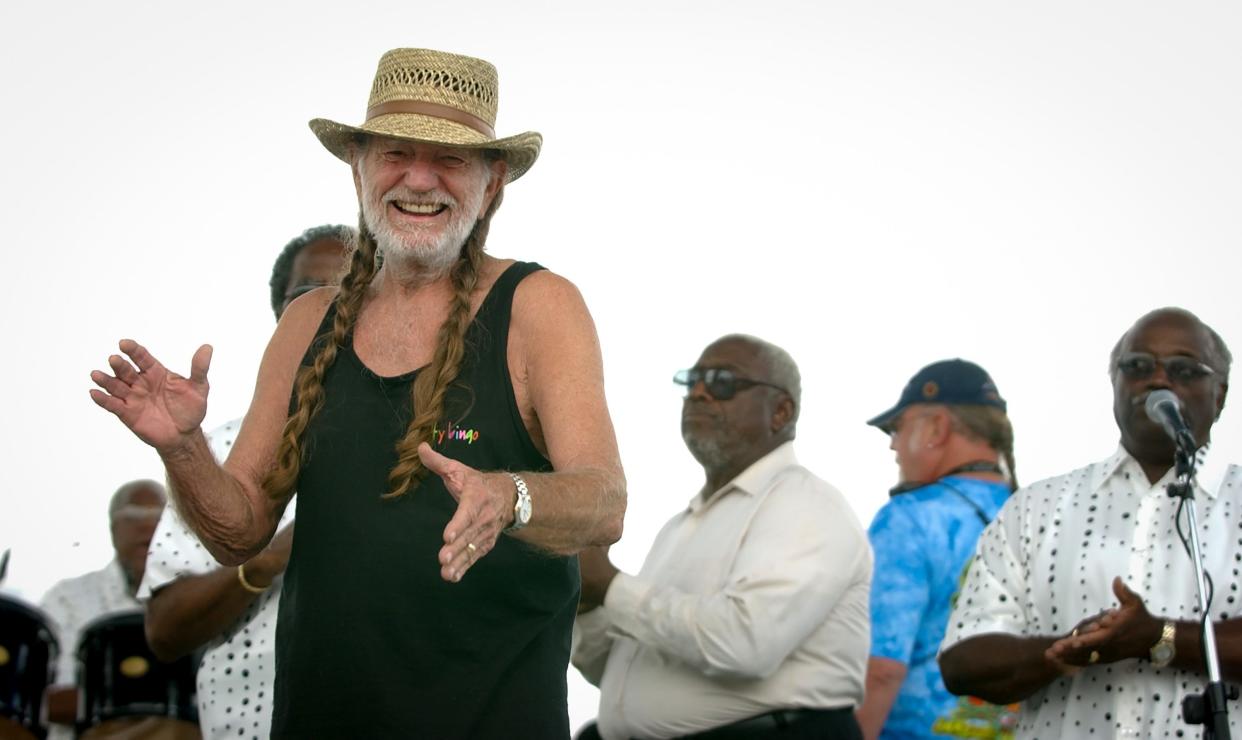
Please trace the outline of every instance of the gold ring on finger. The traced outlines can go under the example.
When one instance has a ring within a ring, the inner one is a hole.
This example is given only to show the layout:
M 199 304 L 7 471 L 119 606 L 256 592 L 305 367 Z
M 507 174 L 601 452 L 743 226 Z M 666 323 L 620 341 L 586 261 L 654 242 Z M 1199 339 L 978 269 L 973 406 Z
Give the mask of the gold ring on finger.
M 1071 637 L 1076 637 L 1078 634 L 1078 629 L 1074 628 L 1071 633 Z
M 1088 663 L 1090 664 L 1094 664 L 1098 662 L 1100 658 L 1099 652 L 1095 650 L 1092 650 L 1089 656 Z
M 477 546 L 473 543 L 467 543 L 466 549 L 473 555 L 477 550 Z

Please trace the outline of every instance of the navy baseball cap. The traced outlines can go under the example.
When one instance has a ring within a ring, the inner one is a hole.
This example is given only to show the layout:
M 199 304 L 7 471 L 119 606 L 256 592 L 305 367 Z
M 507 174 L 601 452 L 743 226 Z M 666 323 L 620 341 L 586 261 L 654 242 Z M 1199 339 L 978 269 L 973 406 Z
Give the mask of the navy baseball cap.
M 887 433 L 891 432 L 891 424 L 906 408 L 914 404 L 981 405 L 992 406 L 1006 412 L 1007 405 L 990 376 L 982 367 L 965 360 L 957 358 L 930 364 L 914 375 L 906 385 L 897 404 L 893 407 L 868 421 L 868 425 L 874 426 Z

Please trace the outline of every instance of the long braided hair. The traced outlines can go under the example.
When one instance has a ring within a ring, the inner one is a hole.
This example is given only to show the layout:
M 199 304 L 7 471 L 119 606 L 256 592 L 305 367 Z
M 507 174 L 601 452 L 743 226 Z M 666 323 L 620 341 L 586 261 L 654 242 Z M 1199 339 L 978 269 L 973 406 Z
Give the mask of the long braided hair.
M 404 436 L 396 445 L 398 459 L 388 478 L 388 490 L 382 498 L 394 498 L 405 494 L 413 483 L 425 475 L 426 470 L 417 454 L 419 443 L 430 441 L 437 422 L 443 413 L 447 389 L 458 376 L 465 353 L 465 334 L 471 318 L 471 297 L 477 285 L 491 219 L 503 200 L 503 185 L 497 191 L 484 215 L 475 225 L 462 247 L 459 258 L 449 271 L 453 292 L 448 315 L 437 333 L 436 351 L 430 364 L 419 373 L 411 389 L 414 416 Z M 300 369 L 294 384 L 294 410 L 284 426 L 274 466 L 264 479 L 264 489 L 270 497 L 280 500 L 292 495 L 307 452 L 304 447 L 304 434 L 310 422 L 323 406 L 325 377 L 354 326 L 368 287 L 378 271 L 376 241 L 360 213 L 358 243 L 339 288 L 336 313 L 331 331 L 316 337 L 311 344 L 319 348 L 312 363 Z M 484 150 L 484 162 L 489 166 L 498 154 Z
M 1019 486 L 1016 476 L 1016 466 L 1013 449 L 1014 445 L 1014 432 L 1010 421 L 1006 413 L 997 407 L 986 405 L 953 405 L 947 407 L 952 416 L 966 434 L 986 443 L 1000 454 L 1002 471 L 1011 489 L 1016 491 Z

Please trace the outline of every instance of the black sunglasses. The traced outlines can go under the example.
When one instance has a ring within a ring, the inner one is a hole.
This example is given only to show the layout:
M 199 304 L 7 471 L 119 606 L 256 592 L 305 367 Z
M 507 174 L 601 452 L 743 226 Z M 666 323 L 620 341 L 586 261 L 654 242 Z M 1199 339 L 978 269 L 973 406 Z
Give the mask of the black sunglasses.
M 769 387 L 788 393 L 785 389 L 770 383 L 737 376 L 732 370 L 721 368 L 709 368 L 696 367 L 679 371 L 673 376 L 673 383 L 687 387 L 687 396 L 697 383 L 702 382 L 711 397 L 720 401 L 725 401 L 734 397 L 738 391 L 757 386 Z
M 1211 367 L 1195 359 L 1185 356 L 1175 356 L 1160 358 L 1148 353 L 1130 352 L 1122 355 L 1117 362 L 1117 369 L 1130 380 L 1146 380 L 1154 374 L 1157 365 L 1161 366 L 1169 380 L 1178 383 L 1190 383 L 1216 374 Z

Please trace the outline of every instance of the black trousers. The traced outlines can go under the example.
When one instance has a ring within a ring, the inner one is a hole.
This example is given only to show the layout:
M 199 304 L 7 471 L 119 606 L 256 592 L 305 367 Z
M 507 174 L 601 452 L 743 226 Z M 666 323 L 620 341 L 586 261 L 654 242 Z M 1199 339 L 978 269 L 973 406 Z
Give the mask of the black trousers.
M 862 740 L 862 733 L 855 719 L 853 707 L 836 709 L 813 709 L 779 710 L 683 737 L 686 740 Z M 595 723 L 590 723 L 579 731 L 574 740 L 602 740 Z

